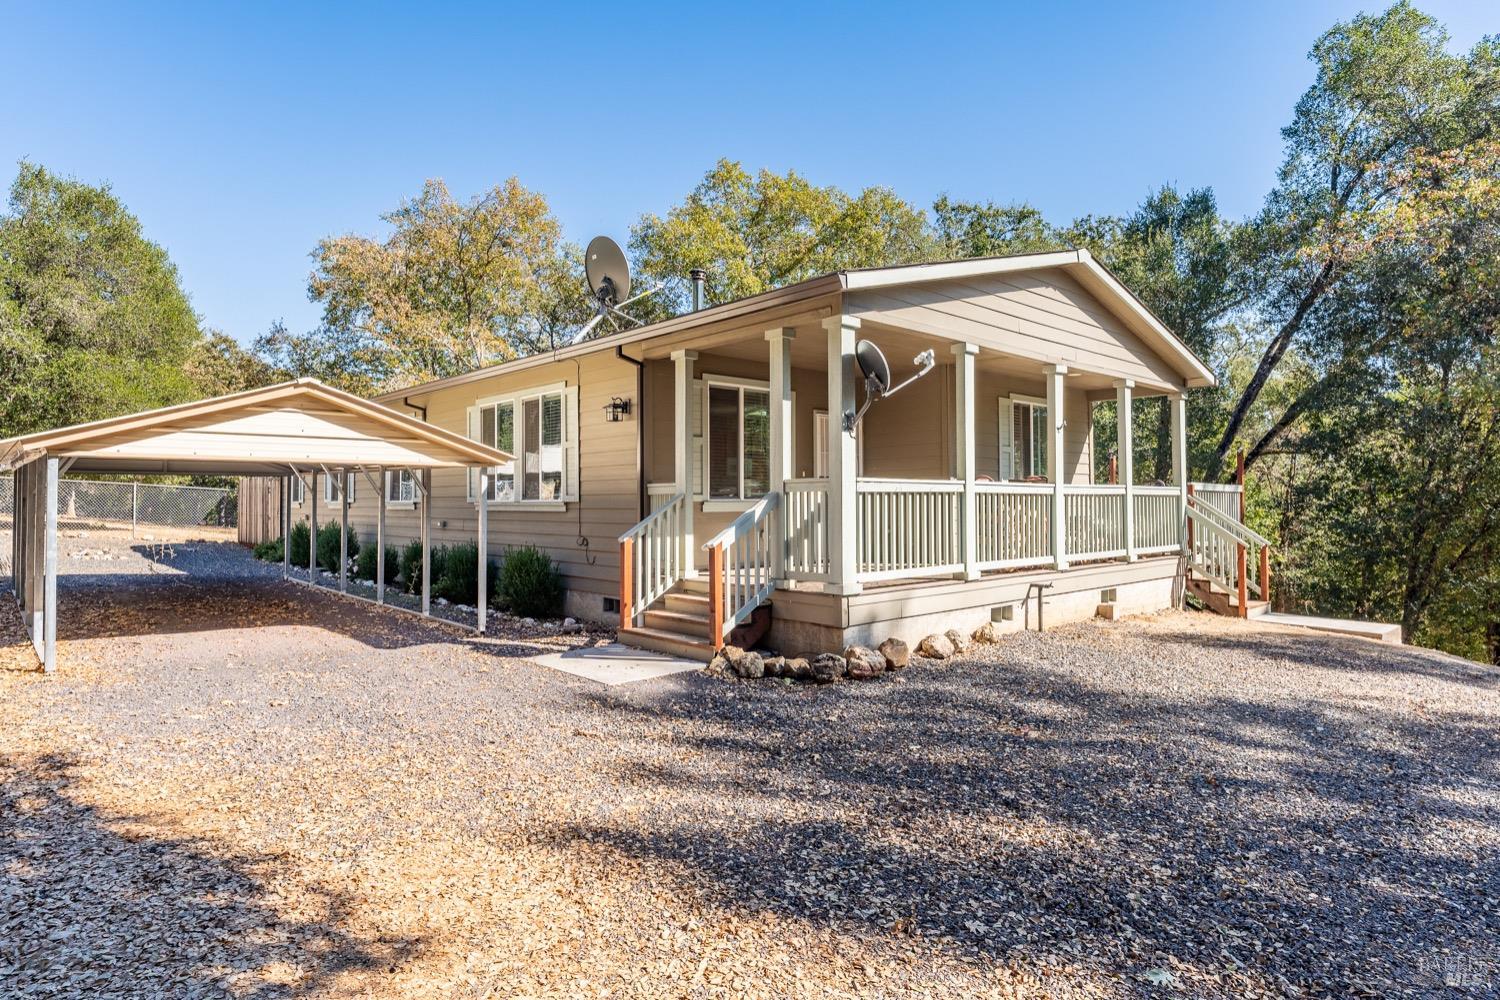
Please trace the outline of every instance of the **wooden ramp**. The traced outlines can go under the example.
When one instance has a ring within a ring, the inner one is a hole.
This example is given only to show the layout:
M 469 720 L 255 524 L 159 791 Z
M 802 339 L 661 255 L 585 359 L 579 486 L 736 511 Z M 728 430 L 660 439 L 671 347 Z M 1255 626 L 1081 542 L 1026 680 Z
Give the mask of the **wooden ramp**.
M 1254 620 L 1265 623 L 1303 628 L 1336 634 L 1354 636 L 1392 644 L 1402 644 L 1400 625 L 1375 622 L 1338 619 L 1267 611 L 1253 616 Z

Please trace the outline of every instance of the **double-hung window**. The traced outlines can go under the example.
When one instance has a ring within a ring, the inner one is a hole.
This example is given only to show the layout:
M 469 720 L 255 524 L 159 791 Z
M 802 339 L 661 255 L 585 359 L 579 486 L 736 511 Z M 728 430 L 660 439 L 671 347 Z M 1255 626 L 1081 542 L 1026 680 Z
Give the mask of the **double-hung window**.
M 301 505 L 304 501 L 304 493 L 305 489 L 303 477 L 295 474 L 290 477 L 291 495 L 290 503 L 293 505 Z
M 417 491 L 413 473 L 407 469 L 390 470 L 385 473 L 385 486 L 387 503 L 391 505 L 413 506 L 417 498 Z
M 355 479 L 357 473 L 350 472 L 345 475 L 346 480 L 345 489 L 341 489 L 340 478 L 336 473 L 323 476 L 323 500 L 330 505 L 339 504 L 342 496 L 347 489 L 348 500 L 350 504 L 357 502 Z
M 1049 435 L 1047 406 L 1041 401 L 1011 397 L 1008 407 L 1002 406 L 1002 420 L 1009 424 L 1002 427 L 1002 441 L 1008 438 L 1010 445 L 1010 465 L 1008 478 L 1020 480 L 1030 477 L 1045 477 L 1048 471 L 1047 452 Z
M 577 498 L 575 446 L 573 428 L 576 424 L 576 390 L 560 388 L 518 394 L 514 397 L 485 400 L 470 410 L 470 437 L 513 456 L 511 460 L 490 470 L 491 479 L 489 495 L 490 502 L 560 502 Z M 469 497 L 473 499 L 478 490 L 478 474 L 470 472 Z
M 706 500 L 754 500 L 769 492 L 770 464 L 769 392 L 765 388 L 708 380 L 707 385 L 706 416 Z

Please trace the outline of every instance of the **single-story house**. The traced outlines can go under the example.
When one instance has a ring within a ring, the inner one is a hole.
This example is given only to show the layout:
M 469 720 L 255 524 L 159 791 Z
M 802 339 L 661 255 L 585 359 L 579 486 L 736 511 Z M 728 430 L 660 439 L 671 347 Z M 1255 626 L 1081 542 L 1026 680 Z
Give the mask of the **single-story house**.
M 788 651 L 829 649 L 993 622 L 1016 628 L 1035 611 L 1049 622 L 1170 607 L 1184 579 L 1216 594 L 1227 611 L 1243 614 L 1268 583 L 1264 541 L 1243 527 L 1233 493 L 1191 494 L 1186 468 L 1186 391 L 1215 383 L 1211 370 L 1087 251 L 1072 251 L 838 272 L 589 341 L 380 395 L 376 402 L 515 457 L 494 469 L 436 468 L 426 496 L 408 469 L 382 468 L 385 497 L 371 496 L 369 469 L 300 477 L 291 484 L 291 516 L 306 518 L 310 488 L 324 511 L 347 505 L 350 526 L 371 540 L 381 506 L 392 542 L 429 534 L 435 544 L 474 539 L 483 491 L 491 553 L 530 543 L 548 551 L 564 574 L 568 615 L 618 624 L 624 642 L 703 657 L 730 636 L 769 629 L 766 643 Z M 1131 466 L 1131 399 L 1150 396 L 1169 400 L 1175 460 L 1170 484 L 1138 484 Z M 856 343 L 877 344 L 901 379 L 911 358 L 933 350 L 936 370 L 851 421 L 864 399 Z M 1118 482 L 1094 467 L 1092 404 L 1118 402 Z M 1179 563 L 1187 546 L 1195 573 Z

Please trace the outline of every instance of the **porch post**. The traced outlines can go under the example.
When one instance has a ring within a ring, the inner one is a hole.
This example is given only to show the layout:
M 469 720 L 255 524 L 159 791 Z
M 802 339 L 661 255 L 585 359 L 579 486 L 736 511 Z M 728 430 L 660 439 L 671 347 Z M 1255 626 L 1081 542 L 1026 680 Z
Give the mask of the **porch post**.
M 1057 570 L 1066 569 L 1068 565 L 1066 549 L 1066 499 L 1064 491 L 1064 410 L 1065 378 L 1068 370 L 1066 365 L 1057 364 L 1046 367 L 1046 402 L 1048 419 L 1047 460 L 1047 474 L 1053 488 L 1051 520 L 1054 565 Z
M 786 548 L 785 489 L 786 480 L 795 476 L 792 464 L 794 423 L 795 417 L 792 405 L 792 370 L 790 347 L 796 330 L 786 327 L 768 329 L 764 335 L 769 343 L 769 390 L 770 406 L 769 419 L 770 453 L 769 485 L 770 491 L 781 495 L 781 504 L 774 516 L 777 527 L 771 551 L 770 577 L 780 585 L 783 580 Z
M 351 478 L 346 468 L 341 467 L 339 471 L 341 487 L 339 493 L 341 510 L 340 533 L 340 549 L 339 588 L 341 593 L 347 592 L 349 496 L 351 484 Z
M 1115 381 L 1117 409 L 1117 445 L 1119 482 L 1124 485 L 1123 524 L 1123 539 L 1127 561 L 1137 560 L 1134 526 L 1133 416 L 1132 407 L 1134 381 L 1127 379 Z
M 477 631 L 482 634 L 486 631 L 487 615 L 488 581 L 487 576 L 488 536 L 488 500 L 490 488 L 490 469 L 482 468 L 479 473 L 477 548 Z
M 974 580 L 980 576 L 977 566 L 977 549 L 975 407 L 975 361 L 978 351 L 977 344 L 959 343 L 951 346 L 955 359 L 956 423 L 955 434 L 956 474 L 963 484 L 961 520 L 963 579 Z
M 859 593 L 858 570 L 857 455 L 854 431 L 845 429 L 844 422 L 856 409 L 854 366 L 854 350 L 860 319 L 846 314 L 826 317 L 822 322 L 827 334 L 828 422 L 828 547 L 831 581 L 829 591 L 839 594 Z
M 318 474 L 315 468 L 311 474 L 311 483 L 308 493 L 309 501 L 310 521 L 308 566 L 309 570 L 309 584 L 317 585 L 317 510 Z
M 680 529 L 682 573 L 684 578 L 697 578 L 693 525 L 693 484 L 692 391 L 693 365 L 698 356 L 695 351 L 677 350 L 670 353 L 675 367 L 674 398 L 674 478 L 677 490 L 685 495 Z
M 56 668 L 56 630 L 58 614 L 57 600 L 58 526 L 59 459 L 49 456 L 45 460 L 43 572 L 44 578 L 43 601 L 43 671 L 51 674 Z
M 376 604 L 383 604 L 385 595 L 385 564 L 386 524 L 388 493 L 387 471 L 382 467 L 376 470 L 376 480 L 379 486 L 379 495 L 376 530 L 376 542 L 377 552 L 375 566 Z
M 431 571 L 431 470 L 424 467 L 421 471 L 422 508 L 421 529 L 422 555 L 421 560 L 421 612 L 424 616 L 430 614 Z
M 1188 536 L 1189 530 L 1187 510 L 1190 492 L 1188 458 L 1185 394 L 1178 392 L 1170 395 L 1169 399 L 1172 434 L 1173 480 L 1179 491 L 1178 500 L 1181 551 L 1187 551 L 1189 545 Z
M 283 552 L 282 568 L 284 580 L 288 578 L 290 564 L 289 551 L 290 547 L 289 542 L 291 526 L 291 480 L 289 476 L 282 476 L 281 481 L 281 517 Z

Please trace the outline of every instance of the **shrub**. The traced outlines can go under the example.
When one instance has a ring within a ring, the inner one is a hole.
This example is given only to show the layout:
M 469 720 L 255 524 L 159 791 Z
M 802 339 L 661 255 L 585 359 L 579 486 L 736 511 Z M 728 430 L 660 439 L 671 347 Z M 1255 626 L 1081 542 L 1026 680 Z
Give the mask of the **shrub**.
M 293 526 L 290 535 L 290 561 L 293 565 L 305 568 L 308 564 L 310 532 L 309 525 L 305 522 L 299 522 Z
M 376 563 L 377 549 L 373 544 L 360 548 L 357 558 L 354 571 L 356 578 L 365 580 L 374 581 L 376 577 Z M 385 549 L 385 559 L 384 580 L 389 587 L 394 585 L 400 570 L 400 554 L 395 546 L 387 545 Z
M 499 594 L 514 614 L 531 617 L 556 617 L 562 612 L 563 588 L 561 574 L 549 556 L 534 546 L 528 545 L 508 553 L 500 569 L 499 578 Z
M 281 537 L 257 543 L 252 550 L 256 559 L 269 562 L 281 562 L 283 557 L 283 543 Z
M 401 576 L 408 593 L 420 593 L 422 585 L 421 565 L 422 555 L 422 545 L 420 539 L 413 539 L 404 546 L 400 560 Z M 448 550 L 443 545 L 433 549 L 430 559 L 432 577 L 435 586 L 443 577 Z
M 476 543 L 466 542 L 452 546 L 444 552 L 441 575 L 434 571 L 434 593 L 452 602 L 473 606 L 477 605 L 478 589 L 478 547 Z M 490 595 L 495 592 L 498 573 L 496 563 L 490 559 L 487 564 Z
M 319 566 L 332 572 L 337 572 L 339 568 L 340 544 L 340 524 L 330 523 L 319 527 L 317 539 L 317 557 Z M 351 559 L 357 557 L 359 550 L 358 533 L 351 531 L 348 536 L 348 554 Z

